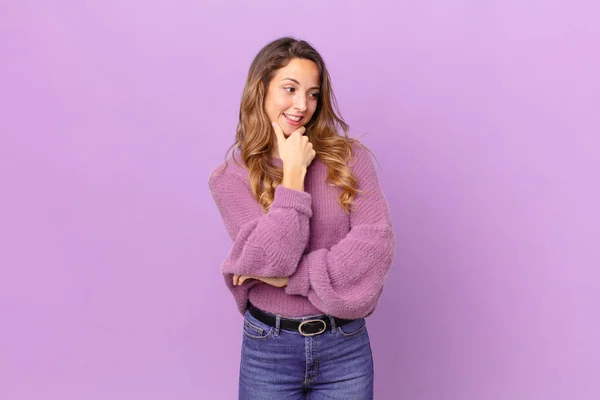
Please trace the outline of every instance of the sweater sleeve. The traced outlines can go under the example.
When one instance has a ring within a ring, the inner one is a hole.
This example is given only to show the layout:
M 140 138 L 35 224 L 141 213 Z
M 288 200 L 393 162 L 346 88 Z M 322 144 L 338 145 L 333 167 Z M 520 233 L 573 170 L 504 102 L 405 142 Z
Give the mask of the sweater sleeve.
M 226 228 L 233 242 L 232 246 L 222 266 L 222 271 L 225 275 L 226 280 L 232 278 L 232 274 L 266 277 L 274 277 L 289 276 L 293 274 L 307 245 L 309 236 L 309 220 L 312 215 L 310 194 L 280 186 L 276 187 L 273 202 L 268 212 L 264 213 L 252 195 L 248 184 L 240 177 L 227 171 L 219 175 L 210 177 L 209 186 Z
M 352 319 L 367 316 L 373 312 L 383 289 L 384 282 L 392 263 L 395 250 L 395 240 L 389 208 L 379 183 L 374 164 L 367 150 L 355 148 L 350 165 L 358 181 L 359 192 L 354 199 L 350 215 L 351 227 L 346 237 L 329 249 L 319 249 L 306 254 L 302 257 L 295 273 L 291 276 L 285 289 L 287 294 L 305 296 L 316 307 L 323 312 L 341 318 Z

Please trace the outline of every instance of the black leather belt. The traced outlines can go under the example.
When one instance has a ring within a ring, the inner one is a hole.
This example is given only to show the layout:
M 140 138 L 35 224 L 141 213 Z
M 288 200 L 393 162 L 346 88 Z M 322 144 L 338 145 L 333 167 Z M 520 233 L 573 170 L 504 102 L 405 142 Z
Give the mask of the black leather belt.
M 320 318 L 304 320 L 289 319 L 281 317 L 280 322 L 280 329 L 291 331 L 296 331 L 305 336 L 312 336 L 320 334 L 331 328 L 331 322 L 329 316 L 324 316 Z M 276 325 L 276 317 L 268 314 L 248 302 L 247 307 L 250 314 L 258 320 L 270 326 L 275 327 Z M 336 326 L 342 326 L 353 321 L 353 320 L 342 319 L 334 317 L 333 316 Z

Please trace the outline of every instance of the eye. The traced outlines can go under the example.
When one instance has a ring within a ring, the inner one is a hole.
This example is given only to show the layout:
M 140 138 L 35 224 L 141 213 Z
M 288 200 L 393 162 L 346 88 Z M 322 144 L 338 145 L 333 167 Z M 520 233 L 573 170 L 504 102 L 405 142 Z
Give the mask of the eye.
M 313 98 L 311 99 L 316 99 L 318 98 L 320 93 L 318 92 L 314 93 L 309 93 L 309 97 Z
M 295 92 L 295 88 L 293 87 L 287 86 L 289 87 L 284 87 L 284 90 L 288 91 L 289 93 L 293 93 Z

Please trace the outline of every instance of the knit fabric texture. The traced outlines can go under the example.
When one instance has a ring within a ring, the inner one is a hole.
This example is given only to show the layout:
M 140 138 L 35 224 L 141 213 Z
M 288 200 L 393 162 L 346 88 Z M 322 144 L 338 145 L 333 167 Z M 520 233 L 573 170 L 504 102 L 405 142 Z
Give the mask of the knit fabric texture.
M 371 155 L 362 145 L 354 143 L 349 165 L 358 182 L 359 193 L 355 197 L 348 215 L 337 201 L 342 189 L 326 182 L 328 167 L 322 160 L 315 158 L 307 170 L 304 192 L 280 186 L 276 186 L 273 203 L 266 214 L 252 195 L 247 170 L 238 152 L 227 161 L 227 168 L 219 173 L 223 165 L 216 168 L 209 180 L 209 186 L 227 231 L 233 242 L 230 250 L 221 267 L 225 282 L 232 294 L 241 313 L 245 312 L 248 299 L 257 307 L 280 316 L 297 317 L 321 314 L 328 314 L 339 318 L 352 319 L 368 316 L 374 311 L 393 260 L 395 249 L 395 239 L 389 207 L 382 191 Z M 277 288 L 255 279 L 246 280 L 241 286 L 233 286 L 232 279 L 234 274 L 263 277 L 289 277 L 288 286 Z M 284 165 L 280 159 L 272 158 L 273 163 L 280 168 Z

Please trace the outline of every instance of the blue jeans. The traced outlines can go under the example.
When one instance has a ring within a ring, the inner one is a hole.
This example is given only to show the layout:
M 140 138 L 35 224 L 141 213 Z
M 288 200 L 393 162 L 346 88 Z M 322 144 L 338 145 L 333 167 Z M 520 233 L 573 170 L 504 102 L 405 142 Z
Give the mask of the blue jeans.
M 365 318 L 357 319 L 341 327 L 334 327 L 319 335 L 306 337 L 297 332 L 288 331 L 269 326 L 258 320 L 246 311 L 244 321 L 239 383 L 239 400 L 333 399 L 346 400 L 366 400 L 373 399 L 373 384 L 374 374 L 372 353 Z M 316 318 L 330 318 L 323 315 L 297 318 L 301 320 Z

